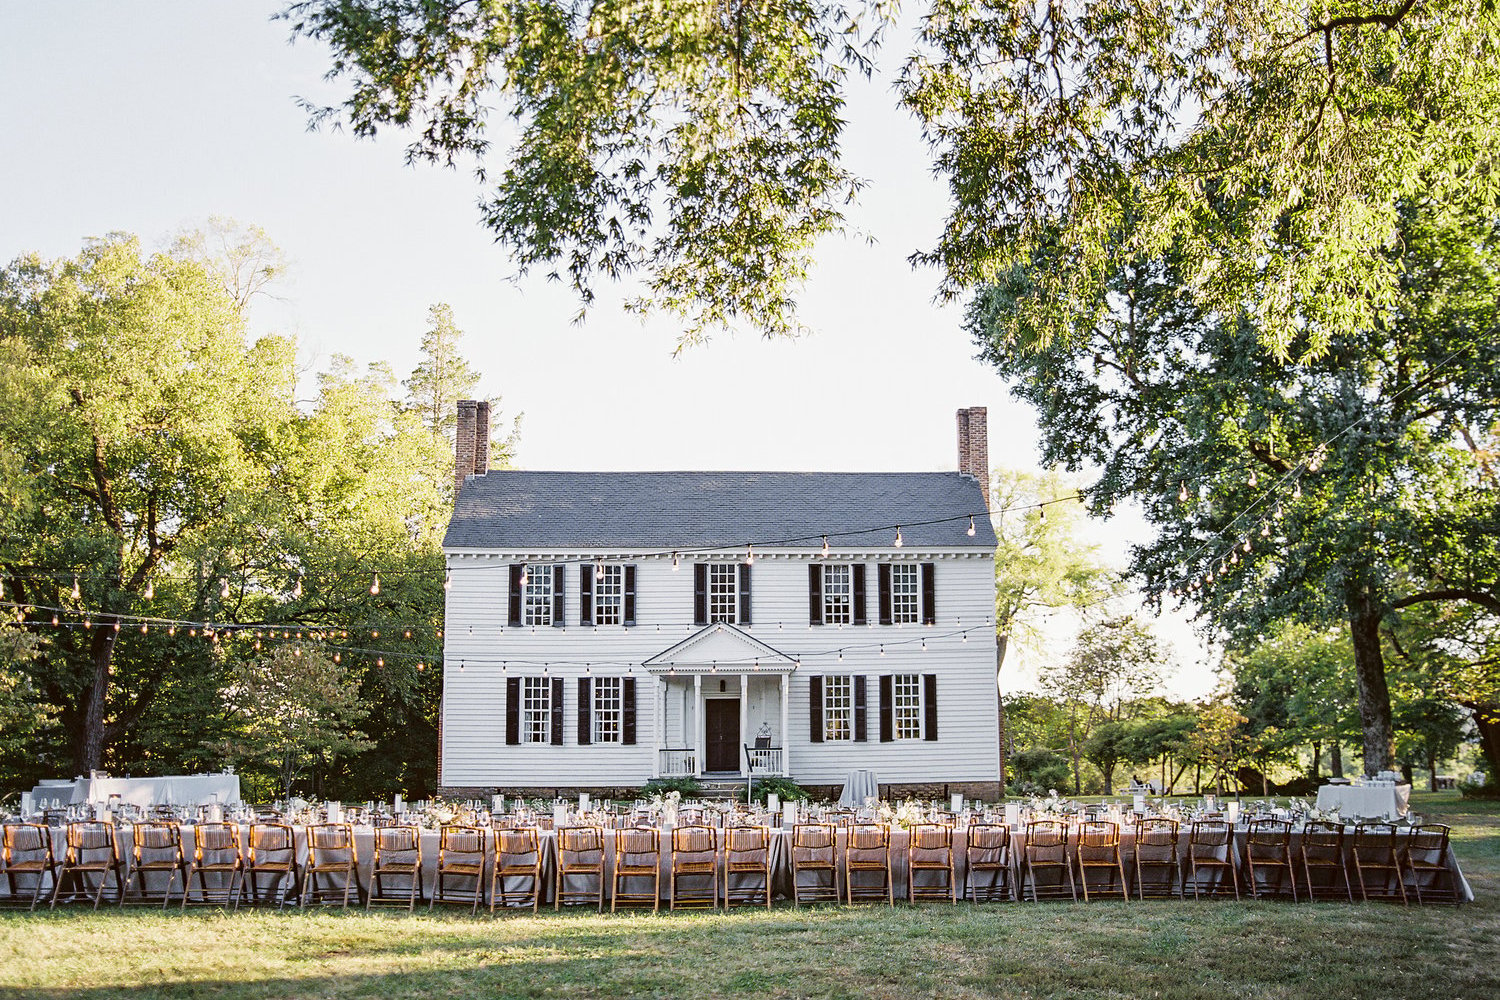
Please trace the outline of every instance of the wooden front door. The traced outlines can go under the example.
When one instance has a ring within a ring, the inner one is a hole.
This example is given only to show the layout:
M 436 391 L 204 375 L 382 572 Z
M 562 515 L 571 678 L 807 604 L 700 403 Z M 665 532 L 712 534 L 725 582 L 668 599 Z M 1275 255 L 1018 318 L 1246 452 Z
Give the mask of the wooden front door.
M 705 699 L 705 725 L 706 729 L 705 770 L 711 772 L 739 772 L 740 766 L 739 699 Z

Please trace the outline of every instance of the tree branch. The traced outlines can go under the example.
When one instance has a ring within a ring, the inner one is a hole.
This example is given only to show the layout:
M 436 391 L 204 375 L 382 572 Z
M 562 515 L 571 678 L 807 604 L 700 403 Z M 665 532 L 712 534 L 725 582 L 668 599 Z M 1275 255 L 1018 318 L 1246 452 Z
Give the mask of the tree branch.
M 1391 602 L 1390 609 L 1395 610 L 1421 603 L 1451 600 L 1465 600 L 1479 605 L 1496 614 L 1500 614 L 1500 599 L 1485 591 L 1466 588 L 1444 588 L 1409 595 Z

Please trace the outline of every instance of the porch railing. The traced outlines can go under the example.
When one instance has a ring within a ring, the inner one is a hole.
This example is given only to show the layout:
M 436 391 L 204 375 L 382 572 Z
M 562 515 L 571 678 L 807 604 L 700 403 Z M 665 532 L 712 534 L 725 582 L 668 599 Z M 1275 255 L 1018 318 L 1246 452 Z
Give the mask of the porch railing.
M 784 747 L 754 747 L 746 746 L 745 751 L 750 775 L 785 775 L 785 764 Z
M 658 777 L 669 777 L 692 776 L 697 774 L 697 763 L 696 750 L 692 748 L 664 748 L 659 751 Z

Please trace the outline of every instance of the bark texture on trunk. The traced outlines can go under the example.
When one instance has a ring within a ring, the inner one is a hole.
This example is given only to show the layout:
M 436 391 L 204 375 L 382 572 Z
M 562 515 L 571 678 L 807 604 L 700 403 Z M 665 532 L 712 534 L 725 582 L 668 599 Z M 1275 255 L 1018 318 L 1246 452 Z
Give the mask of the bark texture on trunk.
M 1482 752 L 1487 765 L 1487 772 L 1492 783 L 1500 781 L 1500 703 L 1471 701 L 1461 703 L 1471 712 L 1480 741 Z
M 1367 593 L 1359 593 L 1350 599 L 1350 623 L 1358 690 L 1358 702 L 1363 734 L 1363 771 L 1367 775 L 1394 768 L 1394 736 L 1389 692 L 1384 666 L 1379 632 L 1380 614 Z
M 1331 744 L 1330 751 L 1330 760 L 1331 776 L 1338 778 L 1344 777 L 1341 743 L 1336 740 Z
M 81 731 L 74 735 L 74 767 L 77 774 L 86 775 L 91 771 L 102 767 L 106 737 L 105 712 L 110 683 L 113 653 L 117 636 L 113 619 L 101 619 L 93 624 L 94 633 L 91 639 L 89 652 L 92 669 L 91 681 L 84 696 Z

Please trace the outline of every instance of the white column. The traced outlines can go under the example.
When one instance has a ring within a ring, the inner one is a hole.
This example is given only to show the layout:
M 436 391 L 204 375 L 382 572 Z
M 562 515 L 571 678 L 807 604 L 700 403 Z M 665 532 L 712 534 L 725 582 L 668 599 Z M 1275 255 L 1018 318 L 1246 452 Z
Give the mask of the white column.
M 699 672 L 694 674 L 693 711 L 693 725 L 695 760 L 695 775 L 701 774 L 704 768 L 704 757 L 706 746 L 706 730 L 704 722 L 702 687 L 703 674 Z
M 782 767 L 784 776 L 790 776 L 790 766 L 789 755 L 791 742 L 789 728 L 789 704 L 790 674 L 785 672 L 780 675 L 779 691 L 780 695 L 780 709 L 781 727 L 780 738 L 782 746 Z
M 653 675 L 653 687 L 652 691 L 653 703 L 652 709 L 654 736 L 654 754 L 651 769 L 653 777 L 661 777 L 661 752 L 664 747 L 666 713 L 665 708 L 665 680 L 659 675 Z
M 748 725 L 748 674 L 740 673 L 740 694 L 739 721 L 740 743 L 742 747 L 748 743 L 750 737 L 746 730 Z M 749 769 L 749 761 L 745 760 L 745 768 Z M 742 756 L 743 749 L 737 756 Z

